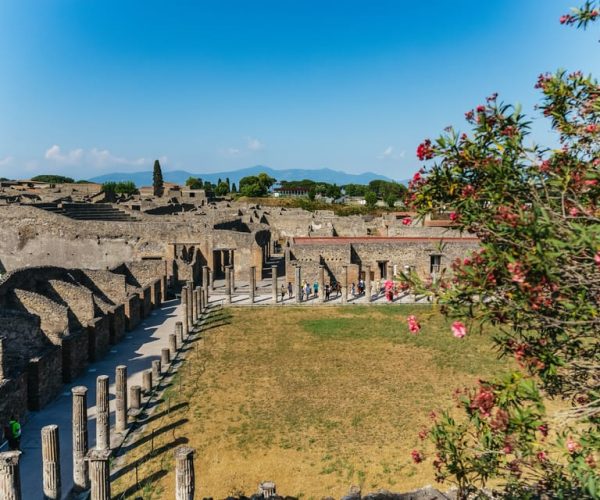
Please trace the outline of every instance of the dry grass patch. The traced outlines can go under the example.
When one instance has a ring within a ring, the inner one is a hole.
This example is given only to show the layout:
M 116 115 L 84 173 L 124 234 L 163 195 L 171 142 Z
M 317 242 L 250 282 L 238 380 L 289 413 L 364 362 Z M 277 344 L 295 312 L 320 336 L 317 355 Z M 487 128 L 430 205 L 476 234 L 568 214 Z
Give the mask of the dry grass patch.
M 497 359 L 488 336 L 472 334 L 460 341 L 451 336 L 447 322 L 433 309 L 425 306 L 373 307 L 360 306 L 334 308 L 243 308 L 218 311 L 216 321 L 192 347 L 178 379 L 167 392 L 172 407 L 181 401 L 190 403 L 151 423 L 148 428 L 172 427 L 155 438 L 154 448 L 163 447 L 163 452 L 151 457 L 149 440 L 133 446 L 127 457 L 128 464 L 140 463 L 138 479 L 154 474 L 158 479 L 145 488 L 144 498 L 158 498 L 173 491 L 172 455 L 169 442 L 187 442 L 197 450 L 197 496 L 221 498 L 234 494 L 252 494 L 261 480 L 274 480 L 281 494 L 307 498 L 340 497 L 355 483 L 370 491 L 380 488 L 400 491 L 434 482 L 431 467 L 413 465 L 409 453 L 418 443 L 417 432 L 428 423 L 429 410 L 450 405 L 452 389 L 501 372 L 507 363 Z M 419 336 L 409 335 L 405 316 L 417 313 L 423 328 Z M 122 492 L 132 485 L 133 468 L 115 482 L 115 493 Z

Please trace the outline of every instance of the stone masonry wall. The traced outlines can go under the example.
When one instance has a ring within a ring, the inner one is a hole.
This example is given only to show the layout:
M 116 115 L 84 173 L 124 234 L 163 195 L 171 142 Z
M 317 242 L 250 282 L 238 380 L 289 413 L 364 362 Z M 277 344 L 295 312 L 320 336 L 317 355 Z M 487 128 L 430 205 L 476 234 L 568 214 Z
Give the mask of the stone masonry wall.
M 57 303 L 49 299 L 42 295 L 24 290 L 14 289 L 14 297 L 13 308 L 23 310 L 35 315 L 39 316 L 41 323 L 41 329 L 51 342 L 57 345 L 62 342 L 62 337 L 67 333 L 69 325 L 68 316 L 68 308 Z

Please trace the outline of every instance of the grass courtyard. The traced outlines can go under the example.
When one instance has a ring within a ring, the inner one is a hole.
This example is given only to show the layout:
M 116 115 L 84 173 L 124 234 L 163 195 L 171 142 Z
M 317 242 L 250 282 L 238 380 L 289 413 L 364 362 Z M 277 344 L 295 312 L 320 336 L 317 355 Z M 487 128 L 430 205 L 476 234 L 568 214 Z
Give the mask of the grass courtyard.
M 333 308 L 253 308 L 225 309 L 214 312 L 201 339 L 188 344 L 187 357 L 138 441 L 127 446 L 126 465 L 113 484 L 113 495 L 161 498 L 174 492 L 173 448 L 184 443 L 196 449 L 196 497 L 224 498 L 229 495 L 253 494 L 261 480 L 274 480 L 279 494 L 318 499 L 329 495 L 338 498 L 347 493 L 351 485 L 360 485 L 365 492 L 383 488 L 399 492 L 434 483 L 431 464 L 414 465 L 409 452 L 419 444 L 418 431 L 428 423 L 430 410 L 452 406 L 452 390 L 506 370 L 508 361 L 498 360 L 487 335 L 473 333 L 461 340 L 454 339 L 444 318 L 429 306 L 397 306 L 387 307 L 349 306 Z M 416 314 L 423 328 L 418 336 L 407 333 L 406 316 Z

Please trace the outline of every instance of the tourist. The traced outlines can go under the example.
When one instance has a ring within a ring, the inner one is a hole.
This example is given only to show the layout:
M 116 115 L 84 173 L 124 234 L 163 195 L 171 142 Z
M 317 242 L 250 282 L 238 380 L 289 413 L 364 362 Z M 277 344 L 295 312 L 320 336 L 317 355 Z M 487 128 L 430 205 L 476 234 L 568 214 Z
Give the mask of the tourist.
M 311 287 L 309 283 L 307 282 L 306 281 L 305 287 L 305 291 L 307 299 L 307 301 L 310 297 L 311 291 Z
M 286 290 L 284 285 L 282 282 L 281 287 L 281 300 L 282 304 L 285 298 Z
M 315 281 L 313 285 L 313 289 L 315 298 L 318 297 L 319 287 L 319 285 L 317 281 Z
M 291 300 L 293 293 L 293 287 L 291 282 L 288 282 L 287 288 L 288 292 L 288 295 Z
M 17 419 L 12 415 L 8 427 L 8 437 L 7 435 L 10 450 L 20 450 L 21 426 Z
M 326 300 L 329 300 L 331 291 L 331 288 L 329 284 L 326 284 L 325 287 L 325 296 Z
M 351 286 L 351 294 L 354 298 L 356 295 L 356 286 L 354 282 L 353 282 Z

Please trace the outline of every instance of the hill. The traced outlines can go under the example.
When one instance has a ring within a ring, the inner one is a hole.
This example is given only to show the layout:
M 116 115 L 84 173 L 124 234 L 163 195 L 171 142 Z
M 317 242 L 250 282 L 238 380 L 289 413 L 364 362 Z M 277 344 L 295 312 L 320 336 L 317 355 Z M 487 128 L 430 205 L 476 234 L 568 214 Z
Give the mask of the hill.
M 219 178 L 224 179 L 229 178 L 231 182 L 238 184 L 240 179 L 244 177 L 264 172 L 278 180 L 288 180 L 286 181 L 309 179 L 319 182 L 335 183 L 341 185 L 353 183 L 358 184 L 367 184 L 371 181 L 377 179 L 391 181 L 392 179 L 382 175 L 370 172 L 359 174 L 351 174 L 326 168 L 320 169 L 290 169 L 278 170 L 265 166 L 258 165 L 238 170 L 213 173 L 193 173 L 181 170 L 169 171 L 163 171 L 164 181 L 182 184 L 190 177 L 196 177 L 216 183 Z M 152 185 L 152 171 L 121 173 L 116 172 L 90 178 L 89 181 L 101 183 L 109 181 L 132 181 L 138 186 Z

